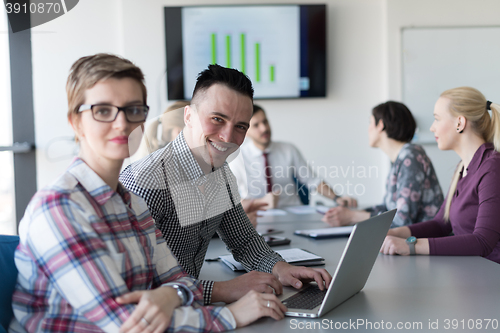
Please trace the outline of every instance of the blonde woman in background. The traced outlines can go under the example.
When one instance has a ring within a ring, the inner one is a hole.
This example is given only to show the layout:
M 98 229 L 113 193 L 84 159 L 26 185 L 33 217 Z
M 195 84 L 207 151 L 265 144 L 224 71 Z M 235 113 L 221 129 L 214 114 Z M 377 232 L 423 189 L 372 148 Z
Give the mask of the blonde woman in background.
M 174 140 L 177 135 L 181 132 L 185 125 L 184 122 L 184 107 L 191 103 L 188 101 L 177 101 L 172 104 L 158 117 L 154 119 L 151 123 L 147 124 L 141 144 L 137 152 L 133 157 L 133 161 L 138 160 L 165 146 L 168 143 Z M 161 135 L 158 134 L 158 128 L 161 127 Z
M 389 230 L 388 234 L 381 249 L 381 253 L 407 255 L 411 254 L 481 256 L 500 264 L 500 224 L 498 220 L 500 213 L 500 142 L 500 105 L 487 101 L 481 92 L 471 87 L 461 87 L 444 91 L 434 106 L 434 121 L 430 130 L 434 132 L 439 150 L 453 150 L 462 158 L 456 170 L 446 199 L 433 220 Z

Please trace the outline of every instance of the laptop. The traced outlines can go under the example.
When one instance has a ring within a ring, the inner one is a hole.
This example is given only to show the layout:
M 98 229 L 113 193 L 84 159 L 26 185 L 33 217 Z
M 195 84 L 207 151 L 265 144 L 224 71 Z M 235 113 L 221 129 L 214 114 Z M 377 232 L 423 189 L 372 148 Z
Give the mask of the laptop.
M 359 223 L 354 226 L 331 282 L 330 287 L 325 291 L 321 291 L 316 284 L 312 283 L 306 285 L 303 289 L 298 291 L 290 287 L 283 287 L 283 294 L 278 297 L 287 306 L 288 310 L 285 314 L 287 316 L 317 318 L 336 307 L 362 290 L 366 282 L 378 255 L 379 251 L 396 213 L 396 209 L 394 209 Z

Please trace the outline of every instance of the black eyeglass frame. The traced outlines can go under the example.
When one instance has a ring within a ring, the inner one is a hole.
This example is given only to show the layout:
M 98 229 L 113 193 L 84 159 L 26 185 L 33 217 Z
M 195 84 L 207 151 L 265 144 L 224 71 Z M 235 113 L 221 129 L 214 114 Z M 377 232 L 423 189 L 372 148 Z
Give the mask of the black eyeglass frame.
M 121 107 L 109 104 L 94 104 L 92 105 L 86 104 L 79 106 L 78 112 L 80 113 L 89 110 L 91 111 L 93 119 L 99 122 L 110 123 L 115 121 L 120 111 L 123 111 L 127 122 L 132 123 L 138 123 L 145 122 L 150 109 L 148 105 L 132 105 Z M 93 108 L 96 106 L 108 106 L 113 107 L 118 109 L 118 111 L 115 116 L 112 120 L 106 121 L 96 119 L 94 113 Z M 126 109 L 136 107 L 140 106 L 138 107 L 143 107 L 146 109 L 145 114 L 144 120 L 138 121 L 130 121 L 127 114 Z

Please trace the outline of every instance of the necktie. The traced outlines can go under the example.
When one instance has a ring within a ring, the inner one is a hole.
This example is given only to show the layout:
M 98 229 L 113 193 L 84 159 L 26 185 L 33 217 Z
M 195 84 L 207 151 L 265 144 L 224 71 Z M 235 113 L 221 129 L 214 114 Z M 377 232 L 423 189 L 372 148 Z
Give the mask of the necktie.
M 265 175 L 267 186 L 267 193 L 272 192 L 272 181 L 270 167 L 268 161 L 268 156 L 267 158 L 268 153 L 263 153 L 264 160 L 265 164 Z

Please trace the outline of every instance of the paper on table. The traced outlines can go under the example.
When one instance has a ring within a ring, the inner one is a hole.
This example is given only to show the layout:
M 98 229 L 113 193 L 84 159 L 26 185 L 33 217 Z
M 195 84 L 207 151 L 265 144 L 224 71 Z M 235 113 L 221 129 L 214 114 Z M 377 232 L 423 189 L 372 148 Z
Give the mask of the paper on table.
M 324 260 L 324 258 L 310 252 L 297 248 L 293 248 L 291 249 L 287 249 L 276 251 L 277 252 L 289 263 L 293 263 L 297 262 L 315 260 Z
M 287 214 L 286 211 L 279 209 L 271 209 L 267 210 L 259 210 L 257 213 L 258 216 L 283 216 Z
M 287 208 L 288 211 L 294 214 L 302 215 L 303 214 L 312 214 L 316 212 L 316 207 L 303 205 L 302 206 L 298 206 L 290 207 Z
M 279 253 L 282 256 L 284 260 L 291 264 L 304 265 L 322 265 L 324 260 L 325 259 L 312 253 L 298 248 L 293 248 L 291 249 L 279 250 L 275 252 Z M 228 255 L 220 256 L 219 257 L 222 261 L 234 271 L 244 270 L 243 266 L 233 258 L 231 254 Z
M 343 227 L 333 227 L 317 229 L 296 230 L 294 233 L 295 234 L 303 236 L 307 236 L 315 238 L 327 237 L 346 236 L 350 235 L 354 226 L 345 226 Z

